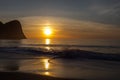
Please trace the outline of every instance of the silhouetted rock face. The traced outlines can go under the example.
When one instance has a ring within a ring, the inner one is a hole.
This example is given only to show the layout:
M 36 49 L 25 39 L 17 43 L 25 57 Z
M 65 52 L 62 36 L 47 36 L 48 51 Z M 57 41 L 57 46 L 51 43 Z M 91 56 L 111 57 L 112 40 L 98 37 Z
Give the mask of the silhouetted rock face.
M 25 39 L 26 38 L 22 30 L 22 27 L 19 21 L 17 20 L 13 20 L 15 21 L 11 21 L 4 24 L 1 22 L 0 23 L 0 39 Z

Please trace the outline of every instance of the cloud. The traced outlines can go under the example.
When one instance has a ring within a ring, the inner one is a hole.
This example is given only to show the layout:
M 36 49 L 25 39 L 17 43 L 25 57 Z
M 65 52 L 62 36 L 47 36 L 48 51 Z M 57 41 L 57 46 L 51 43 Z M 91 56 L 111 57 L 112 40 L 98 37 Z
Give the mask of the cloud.
M 107 36 L 108 37 L 113 37 L 117 38 L 120 36 L 117 34 L 120 34 L 120 28 L 115 25 L 105 24 L 89 21 L 79 20 L 68 18 L 60 17 L 40 16 L 34 16 L 30 17 L 26 17 L 20 18 L 18 19 L 22 22 L 24 31 L 25 31 L 30 34 L 32 33 L 30 32 L 34 32 L 35 33 L 36 31 L 36 34 L 40 33 L 44 27 L 45 27 L 48 22 L 49 24 L 52 28 L 53 28 L 55 32 L 61 35 L 72 36 L 74 37 L 76 35 L 78 37 L 85 36 L 83 37 L 87 36 L 92 37 L 92 36 L 97 37 L 103 36 L 103 37 Z
M 0 4 L 1 5 L 0 10 L 1 11 L 0 16 L 3 16 L 3 18 L 7 17 L 13 18 L 18 17 L 16 18 L 23 16 L 27 17 L 32 16 L 47 16 L 62 17 L 76 19 L 84 21 L 83 20 L 90 22 L 100 23 L 105 24 L 103 23 L 109 24 L 120 25 L 120 0 L 12 0 L 12 2 L 7 1 L 3 0 Z
M 88 12 L 90 12 L 88 16 L 89 18 L 90 16 L 89 20 L 95 21 L 101 23 L 112 24 L 120 26 L 118 25 L 120 25 L 119 20 L 120 22 L 120 1 L 116 0 L 115 1 L 111 0 L 113 1 L 109 0 L 107 2 L 107 0 L 99 2 L 100 1 L 96 0 L 94 3 L 89 6 L 88 7 L 87 13 Z

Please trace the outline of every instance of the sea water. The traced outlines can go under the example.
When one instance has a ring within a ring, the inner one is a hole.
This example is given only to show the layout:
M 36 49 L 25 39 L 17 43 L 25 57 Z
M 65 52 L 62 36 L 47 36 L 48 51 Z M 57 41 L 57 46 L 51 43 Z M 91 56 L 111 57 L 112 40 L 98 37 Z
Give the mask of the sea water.
M 119 54 L 120 52 L 120 40 L 116 40 L 100 39 L 69 39 L 71 40 L 67 39 L 25 39 L 23 40 L 0 40 L 0 47 L 29 47 L 38 48 L 53 49 L 55 50 L 60 49 L 66 49 L 64 48 L 71 49 L 79 49 L 84 50 L 97 52 L 108 53 Z
M 119 70 L 120 64 L 120 62 L 118 61 L 111 61 L 101 60 L 83 59 L 84 60 L 78 59 L 63 59 L 59 58 L 53 59 L 53 55 L 43 55 L 45 54 L 39 55 L 41 52 L 41 51 L 45 52 L 49 52 L 51 53 L 55 51 L 70 50 L 82 50 L 96 52 L 96 53 L 99 52 L 102 54 L 120 54 L 120 45 L 119 40 L 112 40 L 94 39 L 51 39 L 26 39 L 22 40 L 0 40 L 0 70 L 3 71 L 12 71 L 25 72 L 39 74 L 57 77 L 69 78 L 86 79 L 93 79 L 97 80 L 106 79 L 110 80 L 116 79 L 120 79 L 119 75 L 120 73 L 120 68 Z

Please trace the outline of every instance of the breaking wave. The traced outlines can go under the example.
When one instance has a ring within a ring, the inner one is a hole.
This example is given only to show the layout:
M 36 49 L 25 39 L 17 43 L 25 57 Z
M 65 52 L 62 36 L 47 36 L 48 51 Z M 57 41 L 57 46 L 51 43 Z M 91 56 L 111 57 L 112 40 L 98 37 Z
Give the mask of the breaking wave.
M 11 58 L 20 59 L 20 58 L 24 59 L 22 58 L 27 59 L 36 59 L 38 55 L 39 56 L 52 56 L 52 59 L 58 58 L 71 59 L 88 59 L 103 60 L 116 61 L 120 61 L 120 54 L 106 54 L 98 52 L 87 51 L 78 49 L 72 49 L 56 50 L 51 50 L 47 51 L 47 50 L 41 48 L 37 48 L 23 47 L 0 47 L 0 59 L 9 58 L 13 59 Z M 16 55 L 26 55 L 30 56 L 28 55 L 36 56 L 36 58 L 24 57 L 16 57 Z

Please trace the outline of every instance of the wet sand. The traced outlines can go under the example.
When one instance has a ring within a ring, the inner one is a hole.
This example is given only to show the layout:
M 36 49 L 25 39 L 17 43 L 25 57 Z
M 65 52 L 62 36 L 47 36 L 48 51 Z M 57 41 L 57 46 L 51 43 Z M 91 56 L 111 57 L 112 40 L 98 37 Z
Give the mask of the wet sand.
M 46 76 L 42 75 L 29 73 L 15 72 L 0 72 L 0 80 L 84 80 L 82 79 L 71 79 L 59 78 Z

